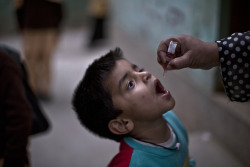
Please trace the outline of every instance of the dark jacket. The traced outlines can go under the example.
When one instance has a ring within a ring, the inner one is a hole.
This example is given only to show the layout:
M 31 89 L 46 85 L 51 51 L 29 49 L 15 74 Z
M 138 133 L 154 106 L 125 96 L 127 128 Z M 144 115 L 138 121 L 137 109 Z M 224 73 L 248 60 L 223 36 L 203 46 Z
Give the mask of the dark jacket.
M 20 67 L 16 61 L 9 55 L 5 52 L 0 49 L 0 158 L 4 158 L 5 164 L 3 164 L 7 167 L 20 167 L 25 165 L 23 164 L 28 162 L 27 153 L 26 149 L 28 141 L 28 137 L 31 131 L 32 113 L 32 109 L 30 103 L 28 102 L 23 84 L 22 76 L 22 72 Z

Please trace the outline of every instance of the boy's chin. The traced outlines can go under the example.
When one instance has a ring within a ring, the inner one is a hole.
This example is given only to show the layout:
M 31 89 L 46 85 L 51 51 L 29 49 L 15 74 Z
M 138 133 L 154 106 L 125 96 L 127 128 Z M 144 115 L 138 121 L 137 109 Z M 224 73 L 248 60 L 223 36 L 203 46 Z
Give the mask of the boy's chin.
M 168 104 L 167 111 L 172 110 L 175 106 L 175 101 L 172 97 L 172 99 Z
M 167 111 L 173 110 L 174 109 L 174 105 L 173 107 L 167 109 Z

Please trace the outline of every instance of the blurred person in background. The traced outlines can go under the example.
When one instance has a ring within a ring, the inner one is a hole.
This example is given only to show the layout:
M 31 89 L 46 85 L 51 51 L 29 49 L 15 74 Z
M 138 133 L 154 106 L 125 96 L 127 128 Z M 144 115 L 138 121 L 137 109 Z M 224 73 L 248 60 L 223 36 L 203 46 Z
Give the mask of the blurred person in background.
M 106 31 L 108 12 L 108 0 L 89 0 L 88 9 L 88 13 L 91 20 L 91 26 L 90 28 L 91 32 L 88 46 L 91 47 L 102 45 L 104 41 L 107 37 L 107 31 Z
M 56 47 L 60 28 L 60 24 L 63 16 L 62 5 L 61 0 L 14 0 L 14 3 L 17 15 L 18 24 L 20 29 L 23 36 L 24 46 L 25 62 L 26 60 L 27 69 L 30 76 L 30 83 L 33 90 L 36 95 L 40 98 L 44 100 L 49 100 L 51 96 L 50 90 L 51 78 L 51 57 Z
M 31 132 L 32 126 L 32 108 L 26 96 L 25 88 L 23 84 L 23 77 L 21 69 L 17 62 L 13 57 L 13 56 L 6 52 L 0 47 L 0 110 L 0 167 L 25 167 L 29 166 L 28 154 L 27 149 L 28 142 L 28 138 Z

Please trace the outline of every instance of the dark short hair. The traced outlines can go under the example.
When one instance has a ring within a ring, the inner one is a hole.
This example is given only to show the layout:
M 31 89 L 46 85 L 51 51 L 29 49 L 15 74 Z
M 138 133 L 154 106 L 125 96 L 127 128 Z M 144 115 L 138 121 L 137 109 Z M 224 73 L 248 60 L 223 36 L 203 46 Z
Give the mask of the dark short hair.
M 77 114 L 80 121 L 87 129 L 101 137 L 108 138 L 116 141 L 120 141 L 125 135 L 116 135 L 111 132 L 108 127 L 110 120 L 114 119 L 122 113 L 122 111 L 114 108 L 111 95 L 108 89 L 105 87 L 104 82 L 107 79 L 114 68 L 117 60 L 124 59 L 122 51 L 120 48 L 115 48 L 114 50 L 110 50 L 107 54 L 97 59 L 88 67 L 84 76 L 76 88 L 74 93 L 72 102 L 73 108 Z

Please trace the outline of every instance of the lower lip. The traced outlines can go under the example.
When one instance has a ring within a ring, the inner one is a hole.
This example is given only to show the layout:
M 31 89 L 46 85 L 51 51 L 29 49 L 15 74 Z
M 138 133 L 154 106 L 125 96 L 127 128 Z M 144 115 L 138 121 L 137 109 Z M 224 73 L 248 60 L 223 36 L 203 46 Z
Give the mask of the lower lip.
M 164 94 L 160 94 L 160 96 L 166 98 L 166 99 L 170 99 L 171 95 L 169 91 L 167 89 L 166 92 Z

